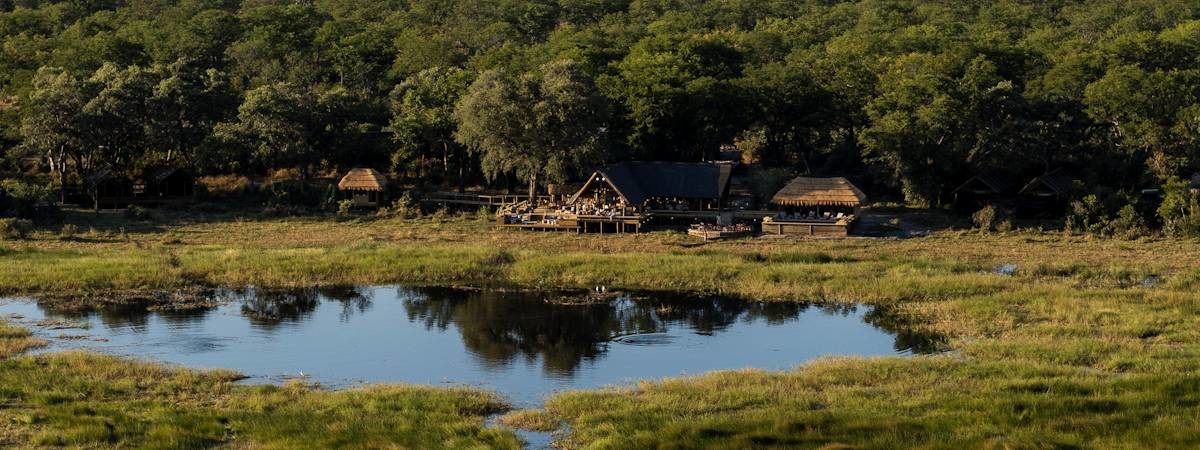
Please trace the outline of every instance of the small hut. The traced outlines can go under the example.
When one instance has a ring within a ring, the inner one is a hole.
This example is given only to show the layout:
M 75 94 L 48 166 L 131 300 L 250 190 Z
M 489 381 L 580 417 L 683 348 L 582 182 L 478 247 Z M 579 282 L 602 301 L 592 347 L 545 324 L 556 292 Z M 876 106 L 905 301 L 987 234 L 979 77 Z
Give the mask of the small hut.
M 135 185 L 135 194 L 140 194 L 147 197 L 168 198 L 178 198 L 189 197 L 193 195 L 196 182 L 190 171 L 183 168 L 170 167 L 150 171 L 140 185 Z
M 988 205 L 994 205 L 1007 201 L 1010 196 L 1012 187 L 1006 178 L 990 173 L 981 173 L 971 177 L 953 191 L 955 207 L 961 210 L 972 212 Z
M 1023 187 L 1018 193 L 1021 198 L 1021 202 L 1017 209 L 1018 216 L 1030 218 L 1049 218 L 1059 216 L 1065 212 L 1066 205 L 1074 189 L 1074 181 L 1063 173 L 1056 171 L 1034 178 Z
M 867 197 L 862 191 L 846 179 L 841 177 L 820 178 L 810 177 L 797 177 L 790 182 L 772 198 L 771 204 L 780 210 L 779 214 L 763 219 L 763 232 L 769 234 L 806 235 L 821 236 L 847 236 L 860 207 Z
M 106 166 L 99 169 L 84 178 L 83 189 L 88 198 L 84 201 L 89 202 L 96 209 L 109 206 L 117 208 L 130 204 L 133 200 L 133 182 L 117 173 L 115 169 Z
M 355 206 L 366 207 L 376 207 L 382 202 L 387 183 L 386 177 L 381 173 L 371 168 L 356 168 L 349 171 L 338 183 L 338 189 L 349 199 L 353 201 Z

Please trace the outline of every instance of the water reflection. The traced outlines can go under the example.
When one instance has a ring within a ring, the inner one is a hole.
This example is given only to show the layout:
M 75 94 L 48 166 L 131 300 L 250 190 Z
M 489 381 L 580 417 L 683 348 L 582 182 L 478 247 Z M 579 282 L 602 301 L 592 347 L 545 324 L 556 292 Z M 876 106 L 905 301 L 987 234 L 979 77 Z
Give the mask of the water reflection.
M 199 367 L 226 367 L 271 380 L 303 372 L 334 386 L 360 382 L 467 383 L 498 389 L 519 401 L 535 402 L 547 392 L 558 389 L 587 388 L 633 380 L 747 367 L 786 369 L 823 355 L 880 355 L 923 353 L 939 350 L 940 341 L 934 336 L 911 331 L 906 322 L 888 309 L 861 306 L 747 301 L 731 298 L 638 293 L 599 303 L 562 304 L 564 294 L 435 288 L 339 287 L 300 289 L 242 289 L 218 291 L 212 307 L 180 311 L 155 311 L 147 304 L 105 306 L 83 311 L 58 310 L 45 304 L 0 301 L 0 313 L 24 316 L 23 323 L 60 348 L 87 348 Z M 45 319 L 84 323 L 91 329 L 65 330 L 36 324 Z M 86 335 L 85 339 L 58 339 L 64 335 Z
M 501 368 L 520 358 L 529 361 L 541 360 L 545 371 L 564 376 L 572 375 L 582 363 L 593 360 L 605 352 L 610 342 L 645 345 L 668 342 L 666 336 L 654 336 L 678 327 L 699 335 L 707 336 L 724 331 L 737 324 L 751 324 L 761 321 L 770 326 L 778 326 L 797 319 L 810 308 L 818 308 L 826 314 L 843 316 L 857 312 L 858 307 L 851 305 L 824 305 L 819 307 L 808 303 L 782 302 L 754 302 L 725 297 L 698 297 L 661 294 L 623 297 L 612 302 L 565 305 L 555 301 L 556 295 L 488 291 L 466 292 L 448 289 L 422 289 L 401 293 L 409 319 L 439 330 L 456 327 L 466 346 L 488 366 Z M 869 314 L 877 327 L 892 332 L 903 324 L 876 309 Z M 934 348 L 915 343 L 919 336 L 906 334 L 904 342 L 897 341 L 896 349 L 919 351 Z

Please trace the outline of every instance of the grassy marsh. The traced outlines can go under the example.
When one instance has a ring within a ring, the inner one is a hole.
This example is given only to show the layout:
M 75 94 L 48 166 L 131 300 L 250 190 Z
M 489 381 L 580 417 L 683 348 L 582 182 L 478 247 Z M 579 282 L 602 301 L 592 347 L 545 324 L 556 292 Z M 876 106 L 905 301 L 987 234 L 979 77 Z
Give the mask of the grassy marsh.
M 296 382 L 280 386 L 244 386 L 231 383 L 241 376 L 228 371 L 197 371 L 86 353 L 62 352 L 35 356 L 0 356 L 0 447 L 44 447 L 207 448 L 236 444 L 241 447 L 276 449 L 367 448 L 520 448 L 520 441 L 508 430 L 483 427 L 484 417 L 507 409 L 506 403 L 494 394 L 473 389 L 406 386 L 381 386 L 335 391 Z
M 300 285 L 346 283 L 508 284 L 535 287 L 592 287 L 713 292 L 781 300 L 879 303 L 908 318 L 918 330 L 945 335 L 950 352 L 935 357 L 824 360 L 787 372 L 742 371 L 642 383 L 637 388 L 563 393 L 548 400 L 546 411 L 512 413 L 507 421 L 536 429 L 563 422 L 569 431 L 558 438 L 568 448 L 818 446 L 836 444 L 864 447 L 930 446 L 935 447 L 1159 447 L 1200 445 L 1200 374 L 1200 251 L 1196 241 L 1161 239 L 1113 240 L 1043 233 L 980 234 L 949 231 L 918 239 L 779 240 L 753 239 L 690 247 L 679 233 L 610 236 L 516 233 L 494 230 L 485 222 L 463 218 L 334 222 L 326 219 L 198 220 L 167 217 L 156 223 L 125 222 L 117 217 L 73 217 L 98 229 L 67 240 L 43 230 L 30 240 L 0 243 L 0 290 L 10 294 L 104 290 L 175 289 L 192 285 Z M 477 428 L 473 418 L 489 401 L 478 399 L 442 415 L 468 433 L 408 436 L 433 441 L 510 442 L 503 432 Z M 230 392 L 215 410 L 228 414 L 259 403 L 235 403 L 261 394 L 221 386 Z M 279 442 L 288 426 L 264 426 L 236 434 L 256 442 Z M 32 439 L 49 425 L 4 421 L 6 433 Z M 125 405 L 134 410 L 155 411 L 161 400 L 150 394 Z M 49 355 L 9 359 L 8 366 L 80 356 Z M 353 394 L 310 392 L 318 410 L 340 396 Z M 370 430 L 353 432 L 381 439 L 404 438 Z M 267 388 L 271 397 L 299 387 Z M 0 347 L 17 349 L 28 344 L 4 344 Z

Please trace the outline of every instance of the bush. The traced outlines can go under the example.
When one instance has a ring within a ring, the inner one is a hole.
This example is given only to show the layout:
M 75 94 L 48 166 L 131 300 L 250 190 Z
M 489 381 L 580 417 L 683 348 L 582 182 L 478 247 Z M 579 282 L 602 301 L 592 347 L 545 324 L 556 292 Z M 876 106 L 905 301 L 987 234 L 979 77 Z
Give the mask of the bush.
M 13 218 L 0 218 L 0 237 L 7 240 L 20 239 L 26 239 L 33 230 L 33 222 L 27 219 Z
M 78 227 L 74 224 L 64 224 L 61 228 L 59 233 L 61 238 L 66 239 L 73 239 L 79 232 Z
M 346 199 L 339 202 L 337 208 L 337 216 L 349 216 L 352 212 L 354 205 L 354 200 Z
M 147 208 L 137 205 L 128 205 L 124 212 L 124 214 L 127 219 L 141 221 L 147 221 L 151 219 L 151 213 Z
M 1008 211 L 988 205 L 978 211 L 972 214 L 972 221 L 978 229 L 984 232 L 989 232 L 993 231 L 1006 232 L 1013 229 L 1013 224 Z
M 1108 196 L 1101 200 L 1097 195 L 1091 194 L 1071 203 L 1066 218 L 1065 228 L 1068 233 L 1081 233 L 1121 237 L 1129 239 L 1135 239 L 1149 233 L 1150 229 L 1145 219 L 1139 211 L 1136 203 L 1138 199 L 1125 193 L 1118 192 Z
M 476 219 L 485 222 L 489 222 L 495 219 L 497 215 L 487 206 L 481 205 L 475 213 Z
M 251 192 L 252 184 L 251 180 L 245 176 L 237 175 L 220 175 L 201 177 L 198 181 L 198 187 L 202 197 L 217 198 L 225 198 L 248 194 Z
M 265 186 L 263 190 L 266 206 L 278 209 L 303 208 L 317 208 L 335 205 L 336 197 L 331 199 L 328 190 L 323 190 L 307 182 L 296 180 L 285 180 L 271 183 Z
M 1107 218 L 1105 217 L 1103 205 L 1100 201 L 1098 196 L 1094 194 L 1089 194 L 1078 200 L 1071 202 L 1066 219 L 1066 228 L 1068 232 L 1095 233 L 1102 233 L 1106 227 Z
M 1163 223 L 1164 232 L 1173 236 L 1200 236 L 1200 200 L 1191 190 L 1186 181 L 1177 178 L 1173 178 L 1164 185 L 1164 198 L 1157 211 Z
M 420 211 L 410 192 L 405 192 L 388 207 L 380 208 L 377 214 L 383 217 L 412 218 L 420 215 Z
M 37 185 L 14 179 L 7 179 L 0 182 L 0 215 L 22 218 L 44 223 L 57 222 L 61 217 L 61 213 L 55 202 L 53 192 L 49 187 Z
M 1135 239 L 1149 233 L 1149 229 L 1144 220 L 1133 205 L 1127 203 L 1118 213 L 1116 218 L 1108 222 L 1108 232 L 1113 235 L 1130 239 Z

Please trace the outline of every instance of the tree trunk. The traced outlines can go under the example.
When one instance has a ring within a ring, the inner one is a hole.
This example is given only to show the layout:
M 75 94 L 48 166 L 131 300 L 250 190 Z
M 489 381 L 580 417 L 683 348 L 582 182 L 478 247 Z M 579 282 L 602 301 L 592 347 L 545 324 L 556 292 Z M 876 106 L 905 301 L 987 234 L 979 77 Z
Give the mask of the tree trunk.
M 459 161 L 458 168 L 458 192 L 461 193 L 465 192 L 465 174 L 466 158 Z
M 528 190 L 529 202 L 532 207 L 536 207 L 536 197 L 537 179 L 537 175 L 531 175 L 529 179 L 529 186 Z
M 447 180 L 449 173 L 449 147 L 447 142 L 443 141 L 443 180 Z

